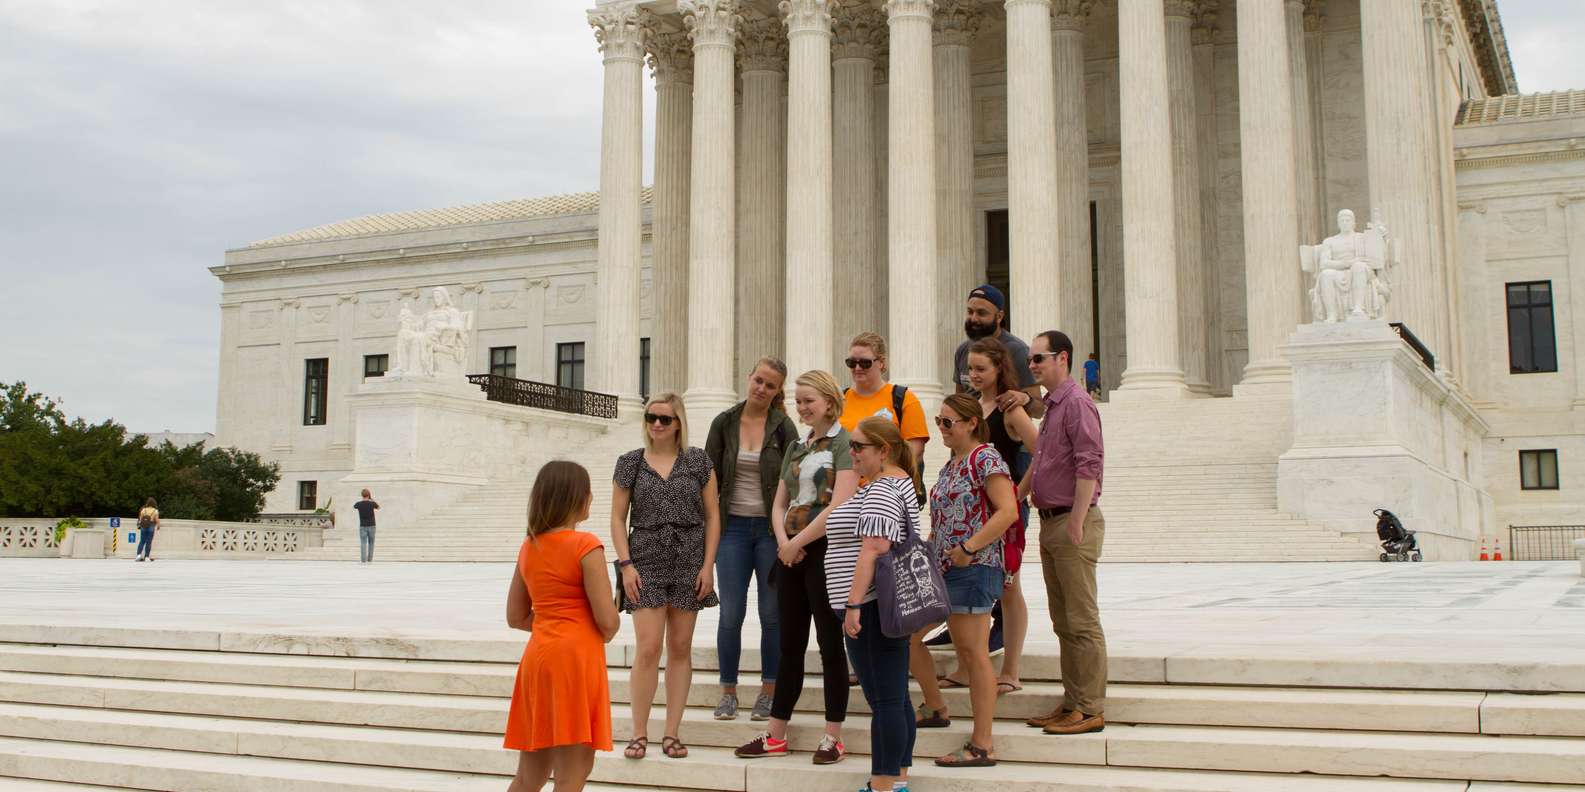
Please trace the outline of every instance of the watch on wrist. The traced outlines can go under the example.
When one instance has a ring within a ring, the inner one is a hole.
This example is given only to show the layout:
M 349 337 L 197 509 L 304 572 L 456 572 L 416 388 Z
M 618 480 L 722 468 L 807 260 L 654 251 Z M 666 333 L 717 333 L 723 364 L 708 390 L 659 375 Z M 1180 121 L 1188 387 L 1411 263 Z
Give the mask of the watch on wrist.
M 617 563 L 620 568 L 625 569 L 633 565 L 632 559 L 619 559 Z
M 859 604 L 847 603 L 846 602 L 845 607 L 846 610 L 858 610 L 862 609 L 862 603 Z

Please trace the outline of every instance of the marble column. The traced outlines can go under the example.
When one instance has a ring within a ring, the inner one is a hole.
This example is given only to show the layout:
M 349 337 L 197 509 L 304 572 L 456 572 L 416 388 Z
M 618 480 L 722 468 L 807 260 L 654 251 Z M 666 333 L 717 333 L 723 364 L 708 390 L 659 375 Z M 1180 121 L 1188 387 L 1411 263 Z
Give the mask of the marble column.
M 783 94 L 788 43 L 779 18 L 759 18 L 742 22 L 738 35 L 742 93 L 742 112 L 738 125 L 738 159 L 736 304 L 744 310 L 735 327 L 734 383 L 743 378 L 755 361 L 764 356 L 783 357 L 783 330 L 785 322 L 785 256 L 788 251 L 787 172 L 783 159 L 786 128 Z
M 649 36 L 649 62 L 654 74 L 656 97 L 655 157 L 652 220 L 652 271 L 655 314 L 651 339 L 651 393 L 681 392 L 687 385 L 688 323 L 689 214 L 692 107 L 693 103 L 692 47 L 686 33 L 681 31 L 652 31 Z
M 890 368 L 891 380 L 908 386 L 917 395 L 928 414 L 938 406 L 942 395 L 941 380 L 937 373 L 942 363 L 932 344 L 917 342 L 920 329 L 933 326 L 936 314 L 936 189 L 934 143 L 935 124 L 932 34 L 933 0 L 886 0 L 889 29 L 888 204 L 889 293 L 908 296 L 891 301 L 889 313 Z
M 733 346 L 725 340 L 735 338 L 734 290 L 725 286 L 734 283 L 735 201 L 735 149 L 734 62 L 736 33 L 739 21 L 737 0 L 692 0 L 681 5 L 694 47 L 694 109 L 692 132 L 690 215 L 688 389 L 685 395 L 691 423 L 697 430 L 707 428 L 712 418 L 735 403 L 737 374 L 734 370 Z
M 1092 248 L 1089 203 L 1089 164 L 1084 41 L 1092 0 L 1055 0 L 1052 5 L 1051 27 L 1055 120 L 1055 161 L 1057 268 L 1060 327 L 1074 343 L 1076 357 L 1081 362 L 1096 348 Z
M 935 356 L 942 364 L 938 371 L 947 393 L 956 391 L 949 362 L 965 336 L 963 329 L 964 305 L 968 292 L 975 287 L 976 240 L 975 235 L 972 55 L 971 46 L 982 19 L 977 0 L 938 0 L 934 21 L 934 97 L 936 105 L 935 152 L 937 205 L 937 265 L 935 333 L 932 340 Z
M 1458 203 L 1457 235 L 1458 253 L 1457 266 L 1469 288 L 1461 294 L 1457 307 L 1465 316 L 1480 317 L 1497 310 L 1505 298 L 1505 290 L 1492 281 L 1487 255 L 1487 201 L 1482 198 Z M 1502 382 L 1507 374 L 1508 358 L 1505 335 L 1487 332 L 1483 323 L 1477 321 L 1458 328 L 1462 345 L 1474 361 L 1461 382 L 1477 409 L 1496 409 L 1494 385 Z M 1585 286 L 1585 222 L 1578 232 L 1580 244 L 1579 257 L 1580 269 L 1570 268 L 1572 290 L 1576 281 Z M 1585 406 L 1585 370 L 1576 366 L 1574 408 Z M 1575 345 L 1576 360 L 1585 358 L 1585 347 Z M 1585 326 L 1580 326 L 1576 339 L 1585 340 Z M 1585 211 L 1580 220 L 1585 221 Z
M 781 7 L 787 29 L 789 86 L 787 133 L 786 272 L 788 301 L 797 307 L 786 318 L 786 360 L 794 377 L 806 370 L 827 368 L 835 345 L 834 334 L 833 120 L 832 47 L 832 3 L 827 0 L 783 0 Z
M 1417 4 L 1404 2 L 1360 3 L 1367 167 L 1371 211 L 1380 211 L 1387 230 L 1397 241 L 1402 263 L 1394 274 L 1392 299 L 1388 306 L 1389 318 L 1403 322 L 1440 360 L 1447 350 L 1437 332 L 1437 303 L 1441 300 L 1435 263 L 1437 258 L 1430 229 L 1432 215 L 1433 185 L 1427 162 L 1428 134 L 1426 115 L 1428 86 L 1421 11 Z
M 1295 149 L 1295 164 L 1298 214 L 1297 244 L 1314 245 L 1329 234 L 1321 218 L 1322 208 L 1318 202 L 1316 156 L 1313 140 L 1316 132 L 1311 100 L 1311 86 L 1305 28 L 1306 0 L 1284 0 L 1286 37 L 1286 47 L 1289 57 Z M 1306 307 L 1301 288 L 1301 308 Z
M 1058 197 L 1055 77 L 1050 29 L 1052 8 L 1051 0 L 1006 0 L 1007 122 L 1007 175 L 1009 239 L 1009 310 L 1012 334 L 1027 340 L 1045 329 L 1066 327 L 1067 322 L 1061 311 L 1061 270 L 1079 263 L 1061 260 L 1056 219 Z
M 1164 0 L 1118 0 L 1119 60 L 1121 115 L 1121 176 L 1124 234 L 1123 248 L 1125 273 L 1127 368 L 1113 398 L 1188 396 L 1181 360 L 1178 321 L 1179 305 L 1176 272 L 1175 193 L 1162 185 L 1163 175 L 1172 173 L 1173 164 Z
M 1179 348 L 1186 384 L 1193 393 L 1210 395 L 1206 347 L 1205 294 L 1210 287 L 1207 274 L 1208 262 L 1201 243 L 1200 180 L 1196 88 L 1191 32 L 1197 0 L 1166 0 L 1167 69 L 1169 80 L 1172 175 L 1175 214 L 1173 219 L 1177 261 Z
M 885 19 L 874 7 L 867 4 L 843 5 L 835 9 L 833 23 L 833 204 L 834 247 L 833 337 L 831 349 L 825 360 L 812 368 L 841 371 L 837 364 L 846 354 L 848 341 L 859 332 L 883 328 L 876 292 L 876 273 L 883 270 L 876 249 L 882 244 L 879 225 L 875 80 L 878 50 L 885 35 Z
M 642 16 L 635 8 L 590 12 L 589 18 L 604 57 L 601 164 L 597 254 L 598 304 L 590 389 L 618 396 L 620 413 L 631 416 L 639 406 L 637 325 L 640 306 L 642 247 L 641 191 L 642 187 L 642 86 L 644 54 Z
M 1585 193 L 1572 193 L 1558 196 L 1557 202 L 1564 216 L 1568 274 L 1567 282 L 1568 294 L 1575 295 L 1585 293 Z M 1571 312 L 1569 334 L 1572 350 L 1575 385 L 1572 406 L 1575 410 L 1585 406 L 1585 318 L 1576 312 Z M 1553 295 L 1558 294 L 1554 286 Z
M 1218 138 L 1216 114 L 1215 66 L 1218 5 L 1212 0 L 1206 0 L 1200 4 L 1191 33 L 1194 70 L 1193 82 L 1196 92 L 1196 142 L 1198 146 L 1201 256 L 1205 264 L 1205 287 L 1203 291 L 1205 334 L 1201 340 L 1205 347 L 1207 364 L 1206 378 L 1214 394 L 1227 395 L 1231 388 L 1224 359 L 1221 314 L 1221 258 L 1218 254 L 1217 188 Z
M 1237 7 L 1238 65 L 1248 343 L 1249 357 L 1240 386 L 1285 385 L 1291 381 L 1291 366 L 1278 351 L 1299 322 L 1299 279 L 1297 262 L 1298 206 L 1294 167 L 1273 167 L 1274 163 L 1294 162 L 1293 100 L 1289 53 L 1272 43 L 1288 41 L 1284 7 L 1273 0 L 1239 0 Z
M 294 297 L 280 300 L 281 317 L 278 323 L 281 329 L 280 342 L 280 362 L 281 378 L 278 396 L 281 406 L 276 414 L 290 417 L 278 429 L 271 447 L 271 452 L 290 453 L 295 433 L 302 424 L 302 401 L 306 376 L 305 364 L 296 356 L 297 318 L 302 302 Z
M 354 343 L 357 304 L 360 297 L 355 293 L 342 293 L 337 296 L 336 317 L 337 334 L 336 345 L 336 355 L 331 367 L 331 381 L 336 386 L 331 390 L 335 395 L 329 402 L 329 417 L 333 439 L 329 447 L 333 451 L 347 451 L 351 449 L 353 422 L 348 397 L 355 393 L 361 384 L 363 373 L 363 362 Z

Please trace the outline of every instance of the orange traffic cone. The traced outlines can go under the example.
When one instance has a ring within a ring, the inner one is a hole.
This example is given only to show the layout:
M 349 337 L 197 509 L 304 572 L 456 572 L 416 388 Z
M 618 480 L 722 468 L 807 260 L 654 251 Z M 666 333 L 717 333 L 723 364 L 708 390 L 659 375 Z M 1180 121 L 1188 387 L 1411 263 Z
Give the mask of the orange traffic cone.
M 1481 547 L 1478 559 L 1480 561 L 1487 561 L 1491 560 L 1489 554 L 1487 537 L 1481 536 Z
M 1494 551 L 1492 560 L 1496 561 L 1500 561 L 1504 560 L 1502 550 L 1500 537 L 1498 538 L 1494 538 Z

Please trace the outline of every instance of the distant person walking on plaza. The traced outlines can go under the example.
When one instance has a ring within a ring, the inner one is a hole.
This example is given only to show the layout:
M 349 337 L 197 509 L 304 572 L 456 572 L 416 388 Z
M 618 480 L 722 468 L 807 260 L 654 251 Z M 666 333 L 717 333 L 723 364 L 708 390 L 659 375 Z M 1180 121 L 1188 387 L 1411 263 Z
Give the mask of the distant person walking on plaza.
M 830 607 L 825 569 L 827 522 L 832 507 L 846 502 L 858 488 L 849 445 L 850 435 L 837 421 L 844 401 L 834 376 L 824 371 L 808 371 L 796 379 L 795 402 L 800 421 L 810 428 L 808 436 L 791 447 L 784 458 L 771 514 L 774 536 L 779 545 L 779 565 L 773 573 L 781 628 L 780 674 L 767 730 L 735 750 L 738 757 L 747 758 L 788 755 L 787 726 L 803 691 L 805 658 L 811 621 L 815 629 L 821 662 L 825 721 L 825 730 L 811 760 L 816 764 L 831 764 L 841 760 L 845 751 L 840 734 L 846 716 L 850 689 L 839 613 Z
M 140 509 L 137 520 L 137 524 L 139 539 L 136 547 L 135 562 L 154 561 L 152 555 L 152 545 L 160 523 L 160 517 L 155 498 L 147 498 L 144 506 Z
M 916 462 L 922 462 L 924 451 L 930 436 L 926 417 L 918 397 L 904 386 L 891 384 L 887 380 L 888 355 L 885 338 L 873 332 L 864 332 L 853 338 L 845 364 L 850 372 L 853 386 L 844 393 L 844 403 L 840 423 L 852 433 L 861 421 L 870 417 L 883 417 L 897 425 Z M 916 493 L 916 500 L 923 496 L 921 490 Z M 914 470 L 915 478 L 917 483 L 919 471 Z
M 1098 611 L 1097 564 L 1102 551 L 1106 523 L 1098 506 L 1103 474 L 1104 452 L 1101 422 L 1095 402 L 1082 393 L 1071 375 L 1072 342 L 1062 331 L 1049 330 L 1037 335 L 1031 350 L 1030 367 L 1045 390 L 1046 417 L 1041 426 L 1033 463 L 1019 485 L 1019 496 L 1031 496 L 1040 518 L 1040 553 L 1053 627 L 1059 639 L 1064 699 L 1050 714 L 1025 721 L 1051 734 L 1077 734 L 1102 730 L 1108 669 L 1105 639 Z
M 1101 395 L 1101 389 L 1099 377 L 1100 371 L 1100 365 L 1096 354 L 1091 352 L 1084 364 L 1084 370 L 1087 392 L 1093 397 L 1098 399 Z
M 576 529 L 589 515 L 593 495 L 588 471 L 570 461 L 551 461 L 541 468 L 531 492 L 528 516 L 528 536 L 520 548 L 507 599 L 507 624 L 531 634 L 518 669 L 503 747 L 521 751 L 517 773 L 508 792 L 539 791 L 554 774 L 556 792 L 581 790 L 592 769 L 595 750 L 612 750 L 610 702 L 604 647 L 619 629 L 619 618 L 606 574 L 602 544 L 595 535 Z
M 355 503 L 353 507 L 358 512 L 359 522 L 360 563 L 372 563 L 375 537 L 376 523 L 375 511 L 380 508 L 379 504 L 372 500 L 371 491 L 365 488 L 361 492 L 361 500 Z
M 751 711 L 751 720 L 762 721 L 770 718 L 780 655 L 777 596 L 769 581 L 777 561 L 778 539 L 772 535 L 772 512 L 784 455 L 798 439 L 795 427 L 785 412 L 783 388 L 787 371 L 781 360 L 766 357 L 757 362 L 748 379 L 745 399 L 713 420 L 705 448 L 719 481 L 720 510 L 726 517 L 715 562 L 721 607 L 716 639 L 722 696 L 713 714 L 717 720 L 735 720 L 739 707 L 737 688 L 742 629 L 746 616 L 750 576 L 757 581 L 757 602 L 760 626 L 761 688 Z
M 709 456 L 701 449 L 687 445 L 687 422 L 682 398 L 668 392 L 652 399 L 644 413 L 644 447 L 621 455 L 615 466 L 611 518 L 611 532 L 625 600 L 623 608 L 633 615 L 636 643 L 630 686 L 634 735 L 624 751 L 626 758 L 639 759 L 647 755 L 649 714 L 657 684 L 659 663 L 663 647 L 666 654 L 666 722 L 661 747 L 666 756 L 679 759 L 689 754 L 678 733 L 687 704 L 692 672 L 691 659 L 692 639 L 699 610 L 719 604 L 714 589 L 714 563 L 720 536 L 719 487 Z
M 969 739 L 956 751 L 935 760 L 943 767 L 985 767 L 994 765 L 992 729 L 998 685 L 987 646 L 991 610 L 1002 594 L 1005 581 L 1003 536 L 1018 520 L 1015 489 L 1008 467 L 989 439 L 987 423 L 978 400 L 962 393 L 947 396 L 935 421 L 952 456 L 943 467 L 930 494 L 931 542 L 943 569 L 959 671 L 967 674 L 974 726 Z M 927 630 L 914 635 L 911 646 L 911 671 L 922 689 L 924 701 L 918 709 L 918 728 L 950 726 L 947 705 L 941 693 L 932 656 L 924 641 Z
M 855 471 L 865 483 L 849 501 L 831 509 L 827 521 L 828 545 L 825 566 L 830 607 L 842 610 L 849 657 L 872 713 L 870 790 L 888 792 L 907 784 L 907 772 L 912 763 L 917 729 L 908 689 L 909 637 L 889 637 L 881 631 L 878 595 L 874 584 L 877 561 L 917 526 L 913 453 L 894 422 L 882 416 L 861 420 L 850 441 Z

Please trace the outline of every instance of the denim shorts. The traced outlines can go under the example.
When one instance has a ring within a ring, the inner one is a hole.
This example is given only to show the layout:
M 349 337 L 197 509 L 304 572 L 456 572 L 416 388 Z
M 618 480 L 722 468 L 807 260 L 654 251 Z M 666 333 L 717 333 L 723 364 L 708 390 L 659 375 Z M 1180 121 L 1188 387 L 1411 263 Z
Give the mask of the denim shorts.
M 978 564 L 972 564 L 966 567 L 953 567 L 944 574 L 951 614 L 989 614 L 1002 593 L 1005 574 L 1002 568 Z

